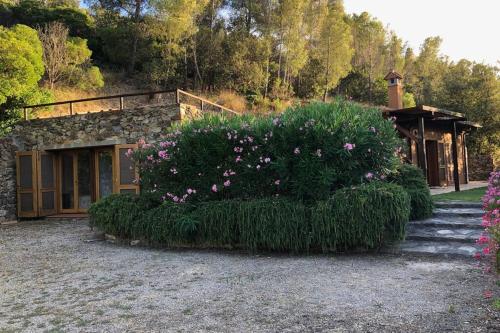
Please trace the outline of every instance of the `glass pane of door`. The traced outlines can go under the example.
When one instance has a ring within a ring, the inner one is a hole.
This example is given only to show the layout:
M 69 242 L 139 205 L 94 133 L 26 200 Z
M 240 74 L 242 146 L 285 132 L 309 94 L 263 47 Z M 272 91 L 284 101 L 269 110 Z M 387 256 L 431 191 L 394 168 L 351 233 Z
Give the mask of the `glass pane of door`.
M 62 209 L 71 209 L 75 208 L 74 199 L 74 187 L 73 158 L 73 154 L 69 153 L 70 154 L 62 154 L 61 159 L 61 201 Z
M 112 151 L 99 151 L 97 155 L 98 161 L 98 180 L 99 194 L 99 198 L 103 198 L 113 193 L 113 180 L 112 157 Z
M 91 155 L 89 150 L 82 150 L 78 152 L 78 166 L 77 170 L 78 180 L 78 208 L 83 209 L 88 209 L 91 203 Z

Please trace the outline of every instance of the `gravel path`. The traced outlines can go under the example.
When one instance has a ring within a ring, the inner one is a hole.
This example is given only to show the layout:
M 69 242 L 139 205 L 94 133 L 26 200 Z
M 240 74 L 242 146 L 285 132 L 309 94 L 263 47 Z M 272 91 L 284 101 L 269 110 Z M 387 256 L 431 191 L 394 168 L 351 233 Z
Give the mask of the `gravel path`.
M 500 318 L 482 295 L 485 289 L 494 288 L 494 281 L 474 268 L 474 262 L 467 260 L 445 260 L 377 255 L 324 256 L 252 255 L 234 252 L 196 251 L 172 251 L 120 246 L 102 241 L 84 242 L 94 236 L 85 222 L 25 222 L 0 228 L 0 332 L 61 332 L 124 332 L 128 331 L 217 332 L 473 332 L 500 332 Z

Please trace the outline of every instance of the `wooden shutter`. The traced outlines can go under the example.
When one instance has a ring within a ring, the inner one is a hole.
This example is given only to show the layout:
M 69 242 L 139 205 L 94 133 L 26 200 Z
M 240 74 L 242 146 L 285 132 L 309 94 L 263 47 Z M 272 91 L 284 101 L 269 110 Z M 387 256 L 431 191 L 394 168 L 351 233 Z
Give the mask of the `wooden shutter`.
M 137 149 L 137 144 L 123 144 L 121 145 L 116 145 L 114 152 L 114 189 L 113 193 L 134 193 L 139 194 L 139 188 L 138 181 L 139 175 L 135 163 L 131 158 L 126 155 L 130 148 L 131 150 Z
M 45 216 L 57 213 L 56 196 L 56 163 L 55 154 L 43 151 L 38 153 L 37 163 L 38 191 L 38 216 Z
M 38 200 L 37 184 L 38 180 L 37 173 L 37 151 L 26 151 L 24 152 L 16 152 L 16 162 L 17 184 L 17 207 L 18 217 L 34 217 L 38 216 Z

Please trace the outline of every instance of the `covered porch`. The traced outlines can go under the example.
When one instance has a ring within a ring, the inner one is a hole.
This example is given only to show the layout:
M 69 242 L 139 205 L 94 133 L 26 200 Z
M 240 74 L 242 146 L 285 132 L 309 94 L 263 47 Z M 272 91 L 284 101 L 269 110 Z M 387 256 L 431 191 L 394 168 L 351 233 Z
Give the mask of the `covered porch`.
M 423 171 L 431 188 L 449 188 L 451 184 L 453 190 L 459 191 L 468 184 L 468 163 L 467 158 L 466 135 L 472 130 L 481 126 L 468 121 L 464 114 L 428 106 L 421 105 L 413 107 L 400 109 L 389 109 L 384 111 L 385 117 L 395 117 L 396 128 L 407 141 L 409 149 L 408 161 L 420 167 Z

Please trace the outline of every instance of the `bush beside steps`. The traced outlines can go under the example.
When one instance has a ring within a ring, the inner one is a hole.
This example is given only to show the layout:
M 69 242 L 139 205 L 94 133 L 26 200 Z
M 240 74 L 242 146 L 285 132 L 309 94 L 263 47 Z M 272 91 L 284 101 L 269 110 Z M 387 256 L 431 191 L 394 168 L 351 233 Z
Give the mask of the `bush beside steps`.
M 112 195 L 93 204 L 89 210 L 91 226 L 95 226 L 107 234 L 111 234 L 121 239 L 140 240 L 154 246 L 171 247 L 188 246 L 193 247 L 236 248 L 254 251 L 281 251 L 304 252 L 310 251 L 339 252 L 362 249 L 377 249 L 387 241 L 398 240 L 404 237 L 405 227 L 410 215 L 410 197 L 402 187 L 392 183 L 373 182 L 335 191 L 329 199 L 308 205 L 294 199 L 273 197 L 248 200 L 235 199 L 206 202 L 195 205 L 166 202 L 161 203 L 149 195 Z
M 410 197 L 411 203 L 411 209 L 410 220 L 420 220 L 431 217 L 433 213 L 434 206 L 430 191 L 422 170 L 414 165 L 404 164 L 399 167 L 396 173 L 391 176 L 391 180 L 395 183 L 403 187 Z

